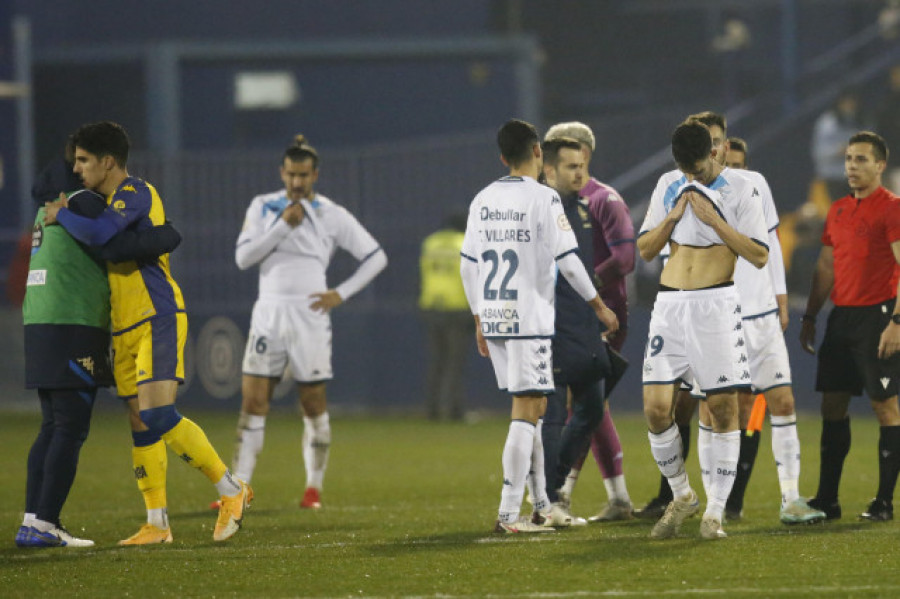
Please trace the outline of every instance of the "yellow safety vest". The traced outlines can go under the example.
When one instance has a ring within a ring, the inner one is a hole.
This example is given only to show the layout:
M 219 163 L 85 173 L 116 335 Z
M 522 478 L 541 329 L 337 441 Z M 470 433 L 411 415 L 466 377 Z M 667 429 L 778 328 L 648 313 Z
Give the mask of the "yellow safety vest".
M 460 274 L 460 254 L 465 233 L 449 229 L 438 231 L 426 237 L 423 242 L 420 258 L 421 292 L 419 300 L 419 307 L 424 310 L 458 311 L 469 310 Z

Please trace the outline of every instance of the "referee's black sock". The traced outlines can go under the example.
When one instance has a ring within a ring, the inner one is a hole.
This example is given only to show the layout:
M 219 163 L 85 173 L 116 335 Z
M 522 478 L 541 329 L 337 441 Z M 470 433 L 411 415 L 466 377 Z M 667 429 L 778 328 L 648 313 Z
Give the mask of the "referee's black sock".
M 850 417 L 837 421 L 823 420 L 820 450 L 821 461 L 819 483 L 816 497 L 821 501 L 832 503 L 838 501 L 838 494 L 843 465 L 845 459 L 849 451 L 851 440 Z
M 879 485 L 876 498 L 892 504 L 893 495 L 900 470 L 900 426 L 882 426 L 880 430 L 879 447 Z
M 742 510 L 745 492 L 757 456 L 761 433 L 757 431 L 752 431 L 748 434 L 747 430 L 741 428 L 740 451 L 735 481 L 730 494 L 726 503 L 726 510 L 739 512 Z

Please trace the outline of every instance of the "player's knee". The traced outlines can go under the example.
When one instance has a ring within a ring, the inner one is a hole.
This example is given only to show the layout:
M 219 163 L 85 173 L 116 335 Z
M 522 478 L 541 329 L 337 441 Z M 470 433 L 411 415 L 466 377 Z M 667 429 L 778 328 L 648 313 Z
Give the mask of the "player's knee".
M 140 411 L 140 417 L 144 424 L 153 432 L 161 436 L 176 426 L 182 417 L 173 404 L 160 406 Z
M 713 426 L 714 430 L 721 432 L 737 426 L 738 422 L 738 411 L 736 402 L 721 398 L 717 398 L 715 401 L 711 400 L 707 400 L 710 415 L 710 419 Z
M 881 426 L 895 426 L 900 425 L 900 409 L 898 409 L 898 401 L 896 396 L 882 401 L 872 401 L 873 410 L 880 425 Z
M 242 401 L 242 412 L 249 414 L 263 416 L 268 414 L 270 403 L 268 396 L 264 394 L 253 393 L 255 394 L 248 394 L 243 396 Z
M 327 408 L 326 392 L 324 383 L 309 385 L 301 385 L 299 395 L 300 402 L 303 413 L 306 417 L 314 418 L 325 412 Z
M 650 401 L 644 401 L 644 412 L 645 418 L 651 431 L 659 432 L 668 428 L 672 422 L 671 413 L 669 407 L 660 402 Z
M 841 396 L 836 396 L 824 394 L 821 408 L 821 413 L 823 420 L 832 421 L 842 420 L 848 417 L 849 413 L 849 396 L 845 397 Z
M 765 393 L 765 397 L 768 410 L 773 416 L 789 416 L 795 413 L 795 402 L 791 386 L 785 386 L 769 390 Z

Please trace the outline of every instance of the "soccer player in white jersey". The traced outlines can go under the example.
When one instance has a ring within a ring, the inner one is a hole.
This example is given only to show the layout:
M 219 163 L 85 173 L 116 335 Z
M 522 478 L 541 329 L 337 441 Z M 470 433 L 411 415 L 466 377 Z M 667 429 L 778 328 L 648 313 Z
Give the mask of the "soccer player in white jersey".
M 681 381 L 692 376 L 706 395 L 713 426 L 710 444 L 714 463 L 707 505 L 700 528 L 702 538 L 715 539 L 726 536 L 721 526 L 725 503 L 733 484 L 739 451 L 736 387 L 749 384 L 739 302 L 733 282 L 736 259 L 740 256 L 759 269 L 768 261 L 767 233 L 760 204 L 752 195 L 754 186 L 745 178 L 721 166 L 714 158 L 709 128 L 692 120 L 677 126 L 672 136 L 672 153 L 679 171 L 662 175 L 655 189 L 637 241 L 642 259 L 653 260 L 669 243 L 671 254 L 661 273 L 660 289 L 653 308 L 643 369 L 644 411 L 648 425 L 651 451 L 662 474 L 666 477 L 675 497 L 651 532 L 652 539 L 675 537 L 685 519 L 699 512 L 699 500 L 685 472 L 679 431 L 672 418 L 673 406 Z
M 825 513 L 809 506 L 799 492 L 800 450 L 789 360 L 783 334 L 788 324 L 787 297 L 784 266 L 777 230 L 779 221 L 771 190 L 764 176 L 747 168 L 747 143 L 739 138 L 730 138 L 725 143 L 725 117 L 709 111 L 692 116 L 710 127 L 714 148 L 724 164 L 750 179 L 760 197 L 769 234 L 770 259 L 762 269 L 752 268 L 745 260 L 739 259 L 735 271 L 735 282 L 741 301 L 743 327 L 749 360 L 752 388 L 739 390 L 739 421 L 741 429 L 741 449 L 737 479 L 726 506 L 728 519 L 740 519 L 744 493 L 755 459 L 759 443 L 759 434 L 748 434 L 747 427 L 756 394 L 762 393 L 769 409 L 772 434 L 771 444 L 777 470 L 781 493 L 780 520 L 786 524 L 810 523 L 825 520 Z M 698 444 L 707 448 L 700 451 L 701 472 L 708 472 L 711 461 L 708 450 L 709 414 L 701 402 Z
M 265 423 L 274 389 L 288 366 L 299 386 L 299 396 L 304 422 L 302 449 L 306 472 L 306 489 L 300 505 L 304 508 L 321 508 L 321 495 L 330 446 L 331 432 L 326 400 L 326 384 L 332 377 L 331 349 L 332 343 L 330 312 L 369 284 L 387 266 L 387 257 L 376 240 L 347 210 L 314 190 L 318 175 L 318 153 L 298 134 L 294 144 L 284 152 L 280 172 L 285 189 L 257 196 L 252 200 L 236 245 L 236 263 L 241 270 L 260 265 L 259 296 L 253 308 L 249 336 L 243 361 L 242 406 L 237 429 L 238 439 L 232 468 L 244 480 L 250 481 L 263 445 Z M 332 289 L 327 287 L 326 270 L 337 248 L 342 248 L 359 261 L 358 269 L 347 279 Z
M 783 333 L 788 323 L 785 275 L 780 243 L 777 232 L 778 216 L 770 188 L 764 176 L 757 172 L 746 170 L 747 146 L 742 140 L 735 141 L 734 147 L 743 149 L 734 152 L 726 142 L 726 121 L 724 116 L 709 110 L 688 116 L 687 121 L 698 121 L 710 129 L 714 159 L 750 180 L 754 187 L 753 196 L 760 202 L 768 233 L 769 259 L 764 267 L 759 270 L 740 257 L 735 267 L 734 280 L 741 304 L 742 328 L 744 332 L 751 386 L 738 389 L 740 449 L 735 482 L 726 503 L 725 512 L 728 521 L 740 520 L 744 493 L 755 459 L 759 443 L 759 434 L 749 434 L 747 428 L 756 393 L 762 393 L 768 405 L 772 430 L 772 449 L 776 464 L 781 492 L 780 520 L 786 524 L 811 523 L 824 519 L 825 513 L 808 506 L 799 494 L 800 448 L 796 425 L 795 404 L 791 384 L 791 371 Z M 709 497 L 710 473 L 713 461 L 710 446 L 712 432 L 711 419 L 706 402 L 700 402 L 700 422 L 698 438 L 698 452 L 704 487 Z M 694 406 L 703 395 L 692 381 L 693 393 L 682 390 L 678 398 L 679 406 L 675 417 L 680 429 L 689 429 Z M 668 175 L 678 177 L 680 171 L 673 171 Z
M 538 133 L 531 124 L 513 119 L 501 126 L 497 138 L 502 162 L 509 167 L 509 174 L 483 189 L 471 202 L 462 252 L 461 274 L 467 298 L 474 317 L 479 354 L 491 359 L 499 387 L 512 395 L 511 422 L 502 457 L 503 481 L 496 533 L 545 532 L 553 530 L 538 524 L 550 507 L 546 494 L 540 421 L 546 406 L 546 395 L 553 392 L 551 337 L 554 332 L 554 306 L 557 269 L 592 308 L 611 334 L 618 328 L 616 316 L 600 299 L 577 253 L 577 243 L 556 192 L 536 182 L 543 163 Z M 532 479 L 535 513 L 532 518 L 518 518 L 528 476 Z

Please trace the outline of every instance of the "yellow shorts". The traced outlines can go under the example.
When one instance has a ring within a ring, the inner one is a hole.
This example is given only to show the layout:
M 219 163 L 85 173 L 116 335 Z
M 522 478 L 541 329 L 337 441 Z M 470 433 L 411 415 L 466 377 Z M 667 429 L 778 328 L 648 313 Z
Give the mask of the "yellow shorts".
M 177 314 L 154 317 L 131 328 L 113 334 L 112 341 L 114 374 L 117 387 L 117 394 L 122 399 L 129 399 L 137 396 L 137 387 L 142 384 L 154 381 L 176 380 L 181 384 L 184 380 L 184 363 L 183 352 L 187 336 L 188 324 L 186 314 L 182 312 Z

